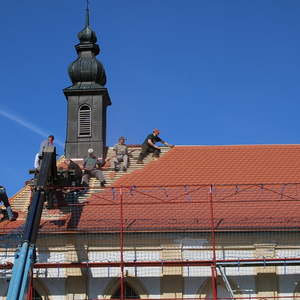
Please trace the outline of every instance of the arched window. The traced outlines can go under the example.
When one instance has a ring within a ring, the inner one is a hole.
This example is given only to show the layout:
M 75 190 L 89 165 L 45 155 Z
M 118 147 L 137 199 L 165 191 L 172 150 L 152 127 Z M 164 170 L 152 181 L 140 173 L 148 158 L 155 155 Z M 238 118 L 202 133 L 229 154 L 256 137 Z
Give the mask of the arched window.
M 224 286 L 222 286 L 218 285 L 217 288 L 217 292 L 218 298 L 223 299 L 223 298 L 226 299 L 231 299 L 231 295 Z M 210 290 L 207 295 L 206 298 L 207 299 L 213 299 L 213 294 L 212 290 Z
M 213 297 L 212 285 L 211 278 L 208 278 L 202 285 L 199 290 L 198 293 L 201 299 L 207 299 L 211 300 Z M 217 280 L 217 293 L 218 299 L 233 299 L 231 292 L 229 292 L 222 278 L 218 277 Z M 235 295 L 236 293 L 240 295 L 241 292 L 235 282 L 230 279 L 228 279 L 231 288 Z
M 91 136 L 91 107 L 88 105 L 83 105 L 79 108 L 78 119 L 78 136 L 81 137 L 86 137 Z
M 127 285 L 129 284 L 125 282 L 124 285 L 124 295 L 126 299 L 140 299 L 140 297 L 130 285 Z M 121 288 L 119 287 L 113 294 L 111 297 L 111 299 L 120 299 L 121 292 Z

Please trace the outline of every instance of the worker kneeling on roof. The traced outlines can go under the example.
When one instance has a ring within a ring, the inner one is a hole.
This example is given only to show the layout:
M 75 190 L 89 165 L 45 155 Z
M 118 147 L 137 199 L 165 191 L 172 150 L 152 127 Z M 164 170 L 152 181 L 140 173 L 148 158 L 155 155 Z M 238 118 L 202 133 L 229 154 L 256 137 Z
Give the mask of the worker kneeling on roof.
M 89 150 L 88 148 L 88 157 L 84 159 L 83 168 L 84 176 L 83 174 L 82 180 L 82 184 L 85 186 L 89 186 L 89 181 L 90 177 L 94 177 L 99 180 L 102 187 L 105 185 L 105 179 L 103 173 L 100 169 L 105 162 L 105 160 L 101 159 L 103 158 L 99 159 L 94 155 L 94 150 L 90 148 Z
M 174 146 L 170 144 L 163 140 L 159 137 L 160 132 L 159 130 L 155 128 L 152 133 L 147 136 L 142 145 L 142 149 L 137 161 L 137 163 L 142 163 L 144 158 L 150 153 L 153 153 L 153 157 L 154 157 L 158 158 L 160 154 L 161 151 L 159 147 L 155 145 L 158 142 L 170 147 L 172 147 Z
M 1 221 L 5 219 L 7 214 L 8 219 L 11 221 L 15 221 L 17 216 L 16 217 L 16 213 L 13 212 L 11 206 L 10 206 L 6 191 L 6 189 L 2 186 L 0 184 L 0 204 L 3 203 L 2 205 L 4 205 L 6 209 L 6 213 L 5 210 L 0 211 L 3 213 L 3 217 L 1 220 Z

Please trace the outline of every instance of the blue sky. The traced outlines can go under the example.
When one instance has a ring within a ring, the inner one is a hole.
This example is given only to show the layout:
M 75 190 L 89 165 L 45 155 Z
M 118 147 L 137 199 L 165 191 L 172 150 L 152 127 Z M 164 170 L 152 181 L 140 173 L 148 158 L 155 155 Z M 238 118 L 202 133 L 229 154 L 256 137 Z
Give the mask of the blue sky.
M 300 78 L 300 0 L 263 0 L 187 0 L 113 0 L 107 1 L 91 0 L 91 25 L 96 32 L 102 52 L 97 58 L 104 64 L 108 79 L 107 87 L 113 103 L 108 112 L 108 144 L 113 144 L 120 135 L 128 136 L 128 143 L 141 143 L 146 135 L 154 127 L 160 128 L 162 137 L 171 143 L 189 145 L 246 144 L 299 144 Z M 35 154 L 44 135 L 52 132 L 63 144 L 65 139 L 66 115 L 66 101 L 61 89 L 70 85 L 66 67 L 77 57 L 74 46 L 77 42 L 77 33 L 83 28 L 85 0 L 18 1 L 12 0 L 1 3 L 0 22 L 2 28 L 0 54 L 1 60 L 0 80 L 1 84 L 0 106 L 1 150 L 1 165 L 0 184 L 7 187 L 9 195 L 15 193 L 29 177 L 28 169 L 32 167 Z M 58 152 L 63 155 L 63 148 L 58 145 Z

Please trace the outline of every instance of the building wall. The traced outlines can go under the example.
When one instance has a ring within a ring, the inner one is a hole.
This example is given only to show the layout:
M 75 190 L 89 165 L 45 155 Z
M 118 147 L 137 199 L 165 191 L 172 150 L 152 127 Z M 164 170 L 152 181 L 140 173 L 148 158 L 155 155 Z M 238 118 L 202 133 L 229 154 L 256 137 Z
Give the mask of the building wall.
M 176 297 L 197 298 L 201 296 L 205 297 L 211 295 L 211 269 L 207 267 L 164 267 L 163 262 L 161 267 L 126 267 L 124 271 L 127 283 L 143 298 L 171 298 Z M 48 295 L 48 299 L 60 300 L 71 299 L 86 299 L 87 294 L 89 299 L 110 298 L 118 286 L 120 273 L 120 268 L 113 267 L 107 268 L 69 268 L 62 268 L 58 267 L 51 269 L 36 269 L 34 275 L 36 279 L 35 285 L 39 293 L 44 296 Z M 187 233 L 165 234 L 157 234 L 129 235 L 125 237 L 124 261 L 153 261 L 162 262 L 166 260 L 203 260 L 212 258 L 211 246 L 207 235 L 198 233 Z M 52 263 L 85 261 L 94 262 L 116 262 L 120 261 L 119 241 L 117 235 L 76 235 L 44 237 L 39 238 L 38 247 L 38 261 Z M 298 292 L 300 296 L 300 266 L 287 266 L 283 265 L 278 267 L 235 267 L 225 269 L 229 281 L 237 296 L 247 297 L 257 295 L 263 297 L 292 295 Z M 220 234 L 217 238 L 217 250 L 216 255 L 218 259 L 231 259 L 289 257 L 300 257 L 300 239 L 294 233 L 288 234 L 262 233 L 240 234 Z M 0 271 L 0 297 L 4 298 L 7 287 L 7 280 L 10 276 L 10 271 Z M 9 261 L 13 262 L 13 248 L 10 252 L 3 248 L 0 252 L 1 262 Z M 223 281 L 218 279 L 218 290 L 220 295 L 228 295 Z

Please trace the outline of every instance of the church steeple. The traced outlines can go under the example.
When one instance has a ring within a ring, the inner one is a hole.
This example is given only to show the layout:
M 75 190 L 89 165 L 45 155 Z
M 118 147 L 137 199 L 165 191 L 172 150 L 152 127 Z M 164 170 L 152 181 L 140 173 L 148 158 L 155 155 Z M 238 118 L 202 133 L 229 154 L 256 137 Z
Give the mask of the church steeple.
M 106 76 L 104 68 L 102 64 L 95 58 L 100 52 L 100 47 L 96 44 L 97 40 L 96 33 L 90 28 L 89 19 L 89 10 L 87 7 L 86 12 L 86 21 L 85 26 L 78 34 L 78 38 L 80 43 L 75 46 L 78 56 L 78 57 L 69 67 L 69 75 L 73 84 L 75 85 L 81 83 L 90 82 L 96 83 L 102 86 L 106 85 Z
M 68 71 L 73 85 L 63 90 L 68 102 L 67 138 L 66 139 L 65 156 L 69 158 L 82 158 L 86 156 L 88 148 L 93 148 L 95 152 L 99 157 L 105 155 L 106 143 L 106 107 L 111 104 L 110 98 L 107 89 L 104 87 L 106 83 L 106 75 L 102 63 L 97 60 L 96 56 L 100 53 L 100 49 L 97 43 L 97 38 L 96 33 L 90 28 L 90 21 L 89 8 L 87 5 L 85 22 L 85 26 L 78 34 L 79 43 L 75 47 L 78 57 L 75 61 L 70 64 Z

